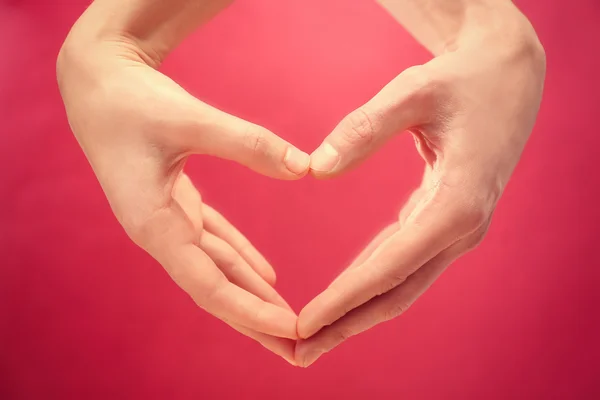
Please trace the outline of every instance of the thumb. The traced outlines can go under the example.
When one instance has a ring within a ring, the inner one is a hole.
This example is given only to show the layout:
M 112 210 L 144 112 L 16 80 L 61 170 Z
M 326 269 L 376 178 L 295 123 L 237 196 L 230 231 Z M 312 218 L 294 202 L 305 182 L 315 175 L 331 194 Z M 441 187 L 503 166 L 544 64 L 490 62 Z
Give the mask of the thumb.
M 210 155 L 237 162 L 261 174 L 274 178 L 288 180 L 299 179 L 309 171 L 310 156 L 267 129 L 221 111 L 205 104 L 201 103 L 191 122 L 190 128 L 185 131 L 182 145 L 192 153 Z
M 311 155 L 311 171 L 318 178 L 329 178 L 346 172 L 359 164 L 375 152 L 397 133 L 416 127 L 426 122 L 427 110 L 434 106 L 432 99 L 432 92 L 433 86 L 431 80 L 426 76 L 424 66 L 418 66 L 407 69 L 387 85 L 374 97 L 368 102 L 346 116 L 334 129 L 323 142 Z

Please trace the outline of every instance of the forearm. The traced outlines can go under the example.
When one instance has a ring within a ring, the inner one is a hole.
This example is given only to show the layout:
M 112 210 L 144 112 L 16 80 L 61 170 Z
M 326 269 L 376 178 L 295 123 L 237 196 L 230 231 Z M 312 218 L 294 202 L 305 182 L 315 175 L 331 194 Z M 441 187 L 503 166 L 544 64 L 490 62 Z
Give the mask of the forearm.
M 533 48 L 540 47 L 534 31 L 524 16 L 510 0 L 376 0 L 420 42 L 436 56 L 448 51 L 453 51 L 462 46 L 468 45 L 482 40 L 507 41 L 513 39 Z
M 73 27 L 66 42 L 72 46 L 82 50 L 91 43 L 104 40 L 116 42 L 121 41 L 125 44 L 132 47 L 146 63 L 156 66 L 189 34 L 232 2 L 231 0 L 95 0 Z

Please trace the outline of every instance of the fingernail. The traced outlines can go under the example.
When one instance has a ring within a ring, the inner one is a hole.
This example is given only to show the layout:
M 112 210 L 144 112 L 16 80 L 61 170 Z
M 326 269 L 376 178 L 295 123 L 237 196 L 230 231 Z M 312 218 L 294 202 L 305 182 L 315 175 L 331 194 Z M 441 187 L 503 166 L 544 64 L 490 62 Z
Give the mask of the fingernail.
M 310 156 L 307 154 L 294 147 L 288 147 L 284 158 L 284 162 L 287 168 L 293 173 L 298 175 L 304 173 L 308 169 L 310 162 Z
M 340 159 L 339 153 L 337 152 L 335 148 L 328 143 L 323 143 L 311 156 L 311 169 L 321 172 L 331 172 L 337 165 Z
M 322 352 L 318 351 L 314 351 L 307 353 L 303 358 L 302 362 L 302 366 L 305 368 L 309 367 L 312 364 L 322 355 Z

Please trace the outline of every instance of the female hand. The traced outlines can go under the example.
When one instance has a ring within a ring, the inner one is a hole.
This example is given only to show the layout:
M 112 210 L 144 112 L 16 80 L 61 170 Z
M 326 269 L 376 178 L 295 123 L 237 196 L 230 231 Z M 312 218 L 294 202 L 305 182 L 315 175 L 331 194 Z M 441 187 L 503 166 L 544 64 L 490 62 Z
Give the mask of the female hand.
M 447 51 L 426 64 L 410 68 L 402 73 L 366 104 L 346 117 L 311 156 L 311 168 L 315 177 L 328 178 L 344 173 L 372 154 L 398 132 L 408 131 L 413 135 L 419 152 L 427 166 L 422 185 L 413 195 L 401 213 L 398 223 L 386 228 L 346 271 L 301 311 L 298 323 L 299 336 L 306 339 L 297 345 L 296 362 L 305 366 L 350 337 L 401 314 L 428 288 L 449 264 L 479 243 L 485 234 L 496 205 L 518 161 L 535 122 L 541 98 L 545 72 L 545 57 L 533 30 L 521 17 L 515 24 L 515 18 L 504 19 L 514 24 L 511 28 L 490 32 L 475 30 L 461 40 L 453 51 Z
M 156 259 L 180 287 L 188 293 L 199 306 L 290 361 L 292 361 L 297 317 L 273 287 L 275 274 L 272 268 L 248 241 L 216 211 L 202 203 L 200 195 L 182 170 L 188 157 L 193 154 L 211 155 L 238 162 L 262 174 L 279 179 L 298 179 L 307 173 L 309 160 L 307 155 L 266 129 L 222 112 L 196 99 L 174 82 L 151 66 L 151 59 L 133 39 L 126 35 L 111 35 L 92 40 L 81 32 L 85 27 L 76 25 L 61 51 L 57 66 L 59 84 L 70 124 L 98 179 L 117 218 L 131 239 Z

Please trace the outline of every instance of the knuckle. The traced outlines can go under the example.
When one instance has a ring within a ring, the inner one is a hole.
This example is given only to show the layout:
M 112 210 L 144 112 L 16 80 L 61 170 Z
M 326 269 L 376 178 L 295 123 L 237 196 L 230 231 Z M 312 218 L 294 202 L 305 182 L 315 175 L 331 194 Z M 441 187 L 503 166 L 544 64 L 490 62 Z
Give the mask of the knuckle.
M 396 302 L 398 303 L 394 303 L 385 309 L 383 313 L 383 320 L 386 321 L 392 320 L 407 311 L 410 306 L 410 304 L 403 302 Z
M 407 81 L 412 82 L 413 88 L 417 89 L 421 88 L 425 88 L 431 85 L 432 81 L 432 76 L 427 69 L 423 66 L 411 66 L 404 71 L 403 74 L 406 77 Z
M 403 74 L 406 79 L 405 81 L 409 82 L 410 92 L 416 97 L 426 97 L 433 94 L 434 90 L 440 86 L 441 82 L 425 66 L 415 66 L 407 69 Z
M 223 286 L 219 284 L 215 284 L 210 286 L 210 287 L 198 296 L 197 302 L 202 308 L 207 309 L 214 309 L 215 307 L 220 301 L 219 296 L 220 298 L 221 291 Z
M 251 258 L 252 260 L 253 252 L 254 248 L 250 242 L 245 241 L 237 248 L 237 252 L 241 258 L 250 260 Z
M 402 75 L 404 79 L 401 80 L 402 90 L 407 95 L 403 97 L 405 101 L 398 105 L 403 108 L 408 104 L 412 104 L 415 108 L 411 110 L 424 118 L 429 118 L 424 113 L 428 114 L 444 111 L 447 106 L 452 103 L 453 93 L 451 86 L 451 80 L 437 72 L 437 70 L 426 64 L 419 66 L 411 67 L 404 71 Z
M 408 276 L 405 272 L 401 271 L 395 271 L 394 273 L 387 276 L 380 287 L 378 294 L 379 295 L 386 293 L 395 288 L 406 280 Z
M 247 149 L 254 155 L 262 155 L 268 153 L 268 138 L 265 130 L 253 124 L 249 124 L 246 129 L 244 136 L 244 142 Z
M 235 274 L 240 267 L 240 264 L 243 258 L 239 254 L 232 249 L 227 249 L 229 250 L 224 251 L 222 256 L 220 260 L 221 266 L 227 270 L 231 274 Z
M 338 342 L 342 342 L 348 339 L 353 336 L 354 336 L 354 332 L 351 328 L 343 326 L 336 328 L 335 333 L 335 338 L 336 338 Z
M 356 110 L 348 115 L 343 122 L 343 134 L 346 141 L 351 144 L 368 144 L 372 142 L 375 136 L 373 121 L 373 117 L 363 107 Z

